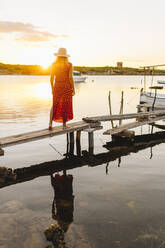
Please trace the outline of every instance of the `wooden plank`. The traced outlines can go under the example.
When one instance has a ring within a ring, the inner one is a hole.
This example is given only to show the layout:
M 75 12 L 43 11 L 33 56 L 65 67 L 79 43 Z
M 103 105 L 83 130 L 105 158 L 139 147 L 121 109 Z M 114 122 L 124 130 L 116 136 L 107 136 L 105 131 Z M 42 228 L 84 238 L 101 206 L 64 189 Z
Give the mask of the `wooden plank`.
M 163 111 L 155 111 L 149 112 L 133 113 L 127 114 L 111 115 L 106 115 L 102 116 L 90 117 L 83 118 L 83 120 L 89 123 L 100 121 L 109 121 L 111 120 L 132 119 L 139 117 L 153 116 L 157 115 L 155 116 L 161 115 L 165 115 L 165 110 Z
M 87 133 L 97 131 L 103 129 L 103 126 L 99 126 L 94 128 L 93 126 L 93 128 L 91 127 L 83 130 L 83 132 L 89 132 Z
M 41 139 L 55 136 L 64 134 L 69 133 L 80 130 L 83 130 L 87 128 L 90 128 L 90 124 L 83 121 L 79 121 L 81 122 L 77 122 L 69 124 L 68 123 L 69 128 L 63 129 L 62 126 L 54 127 L 51 132 L 47 129 L 44 129 L 36 131 L 25 133 L 24 133 L 17 135 L 1 138 L 0 139 L 0 147 L 5 147 L 18 144 L 32 141 Z
M 103 134 L 106 135 L 111 135 L 119 133 L 125 130 L 134 128 L 140 126 L 147 125 L 145 124 L 153 123 L 157 121 L 165 119 L 165 116 L 160 116 L 158 117 L 152 118 L 148 120 L 140 121 L 133 122 L 125 124 L 121 126 L 115 127 L 117 128 L 110 129 L 104 132 Z

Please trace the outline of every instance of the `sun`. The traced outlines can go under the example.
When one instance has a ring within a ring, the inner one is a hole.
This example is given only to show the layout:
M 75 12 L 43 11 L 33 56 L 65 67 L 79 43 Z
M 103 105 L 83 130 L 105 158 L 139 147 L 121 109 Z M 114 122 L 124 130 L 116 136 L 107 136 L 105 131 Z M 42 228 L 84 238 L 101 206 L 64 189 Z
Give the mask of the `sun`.
M 43 69 L 44 70 L 48 69 L 48 68 L 51 64 L 50 65 L 50 60 L 49 62 L 45 62 L 41 64 L 41 65 Z

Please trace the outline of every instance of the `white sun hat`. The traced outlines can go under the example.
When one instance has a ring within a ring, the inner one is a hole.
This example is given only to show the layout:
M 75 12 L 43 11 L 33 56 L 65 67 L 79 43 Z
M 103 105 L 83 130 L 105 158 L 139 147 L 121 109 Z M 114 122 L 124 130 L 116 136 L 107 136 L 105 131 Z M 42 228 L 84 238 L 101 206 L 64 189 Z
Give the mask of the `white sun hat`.
M 67 54 L 67 52 L 66 48 L 59 48 L 58 52 L 53 54 L 56 56 L 63 57 L 69 57 L 71 56 Z

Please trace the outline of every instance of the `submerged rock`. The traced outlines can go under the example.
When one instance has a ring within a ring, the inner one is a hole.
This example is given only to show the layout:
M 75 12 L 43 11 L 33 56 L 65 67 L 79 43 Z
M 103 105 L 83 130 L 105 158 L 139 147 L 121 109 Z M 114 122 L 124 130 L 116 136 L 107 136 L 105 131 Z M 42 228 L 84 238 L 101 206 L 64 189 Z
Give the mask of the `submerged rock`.
M 52 242 L 54 246 L 54 247 L 61 248 L 66 248 L 64 240 L 64 232 L 59 226 L 55 224 L 51 224 L 51 226 L 45 230 L 45 233 L 44 231 L 47 240 Z
M 14 173 L 12 169 L 7 167 L 0 167 L 0 183 L 4 183 L 13 180 L 11 181 L 16 180 L 16 173 Z

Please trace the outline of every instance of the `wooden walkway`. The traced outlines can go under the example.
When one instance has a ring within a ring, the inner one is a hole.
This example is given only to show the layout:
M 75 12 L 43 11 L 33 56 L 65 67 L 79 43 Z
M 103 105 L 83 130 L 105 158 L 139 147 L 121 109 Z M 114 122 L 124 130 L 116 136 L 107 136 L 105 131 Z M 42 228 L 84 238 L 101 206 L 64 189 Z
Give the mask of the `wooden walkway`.
M 74 145 L 75 141 L 74 136 L 74 132 L 76 132 L 76 139 L 77 155 L 81 156 L 81 144 L 80 140 L 81 136 L 81 131 L 85 131 L 88 132 L 88 149 L 90 154 L 93 154 L 94 148 L 94 131 L 102 129 L 101 123 L 99 122 L 106 121 L 111 121 L 118 120 L 121 124 L 120 120 L 132 119 L 136 119 L 136 121 L 129 123 L 123 124 L 108 130 L 103 133 L 105 135 L 113 135 L 117 134 L 120 135 L 124 135 L 123 132 L 127 130 L 148 124 L 157 122 L 157 121 L 165 119 L 165 110 L 160 111 L 147 112 L 135 113 L 126 114 L 112 115 L 108 115 L 92 117 L 83 118 L 82 121 L 72 123 L 68 125 L 69 127 L 65 129 L 62 128 L 62 126 L 54 127 L 51 132 L 47 129 L 45 129 L 19 134 L 17 135 L 0 138 L 0 155 L 4 155 L 2 148 L 23 143 L 29 142 L 46 138 L 64 134 L 70 134 L 67 137 L 67 146 L 69 142 L 69 149 L 71 154 L 74 155 Z
M 47 130 L 49 129 L 44 129 L 31 132 L 24 133 L 12 136 L 4 137 L 5 138 L 0 138 L 0 146 L 1 148 L 10 146 L 18 144 L 42 139 L 59 135 L 70 133 L 77 131 L 82 131 L 86 129 L 95 128 L 101 125 L 99 124 L 101 123 L 96 123 L 93 125 L 92 125 L 89 123 L 82 121 L 78 122 L 76 122 L 74 123 L 68 124 L 69 128 L 63 129 L 62 126 L 58 126 L 53 128 L 52 131 Z
M 140 118 L 146 117 L 150 117 L 154 116 L 165 115 L 165 110 L 161 111 L 156 111 L 148 112 L 132 113 L 127 114 L 111 115 L 106 115 L 93 117 L 89 117 L 83 118 L 84 121 L 88 123 L 92 123 L 92 122 L 94 123 L 100 121 L 108 121 L 115 120 L 113 121 L 117 120 L 132 119 L 142 117 Z
M 134 128 L 148 124 L 153 123 L 157 121 L 165 119 L 165 114 L 164 116 L 154 117 L 156 118 L 151 118 L 147 120 L 137 121 L 125 124 L 122 125 L 108 130 L 103 133 L 105 135 L 112 135 L 116 134 L 121 133 L 126 130 Z
M 83 118 L 83 120 L 89 123 L 91 123 L 99 121 L 113 121 L 118 120 L 135 119 L 135 118 L 138 120 L 133 122 L 121 125 L 118 126 L 108 130 L 103 133 L 105 135 L 112 135 L 119 134 L 126 130 L 134 128 L 148 124 L 153 123 L 157 121 L 165 119 L 165 110 L 163 110 L 161 111 L 144 112 L 136 113 L 125 114 L 113 115 L 107 115 L 103 116 L 91 117 Z

